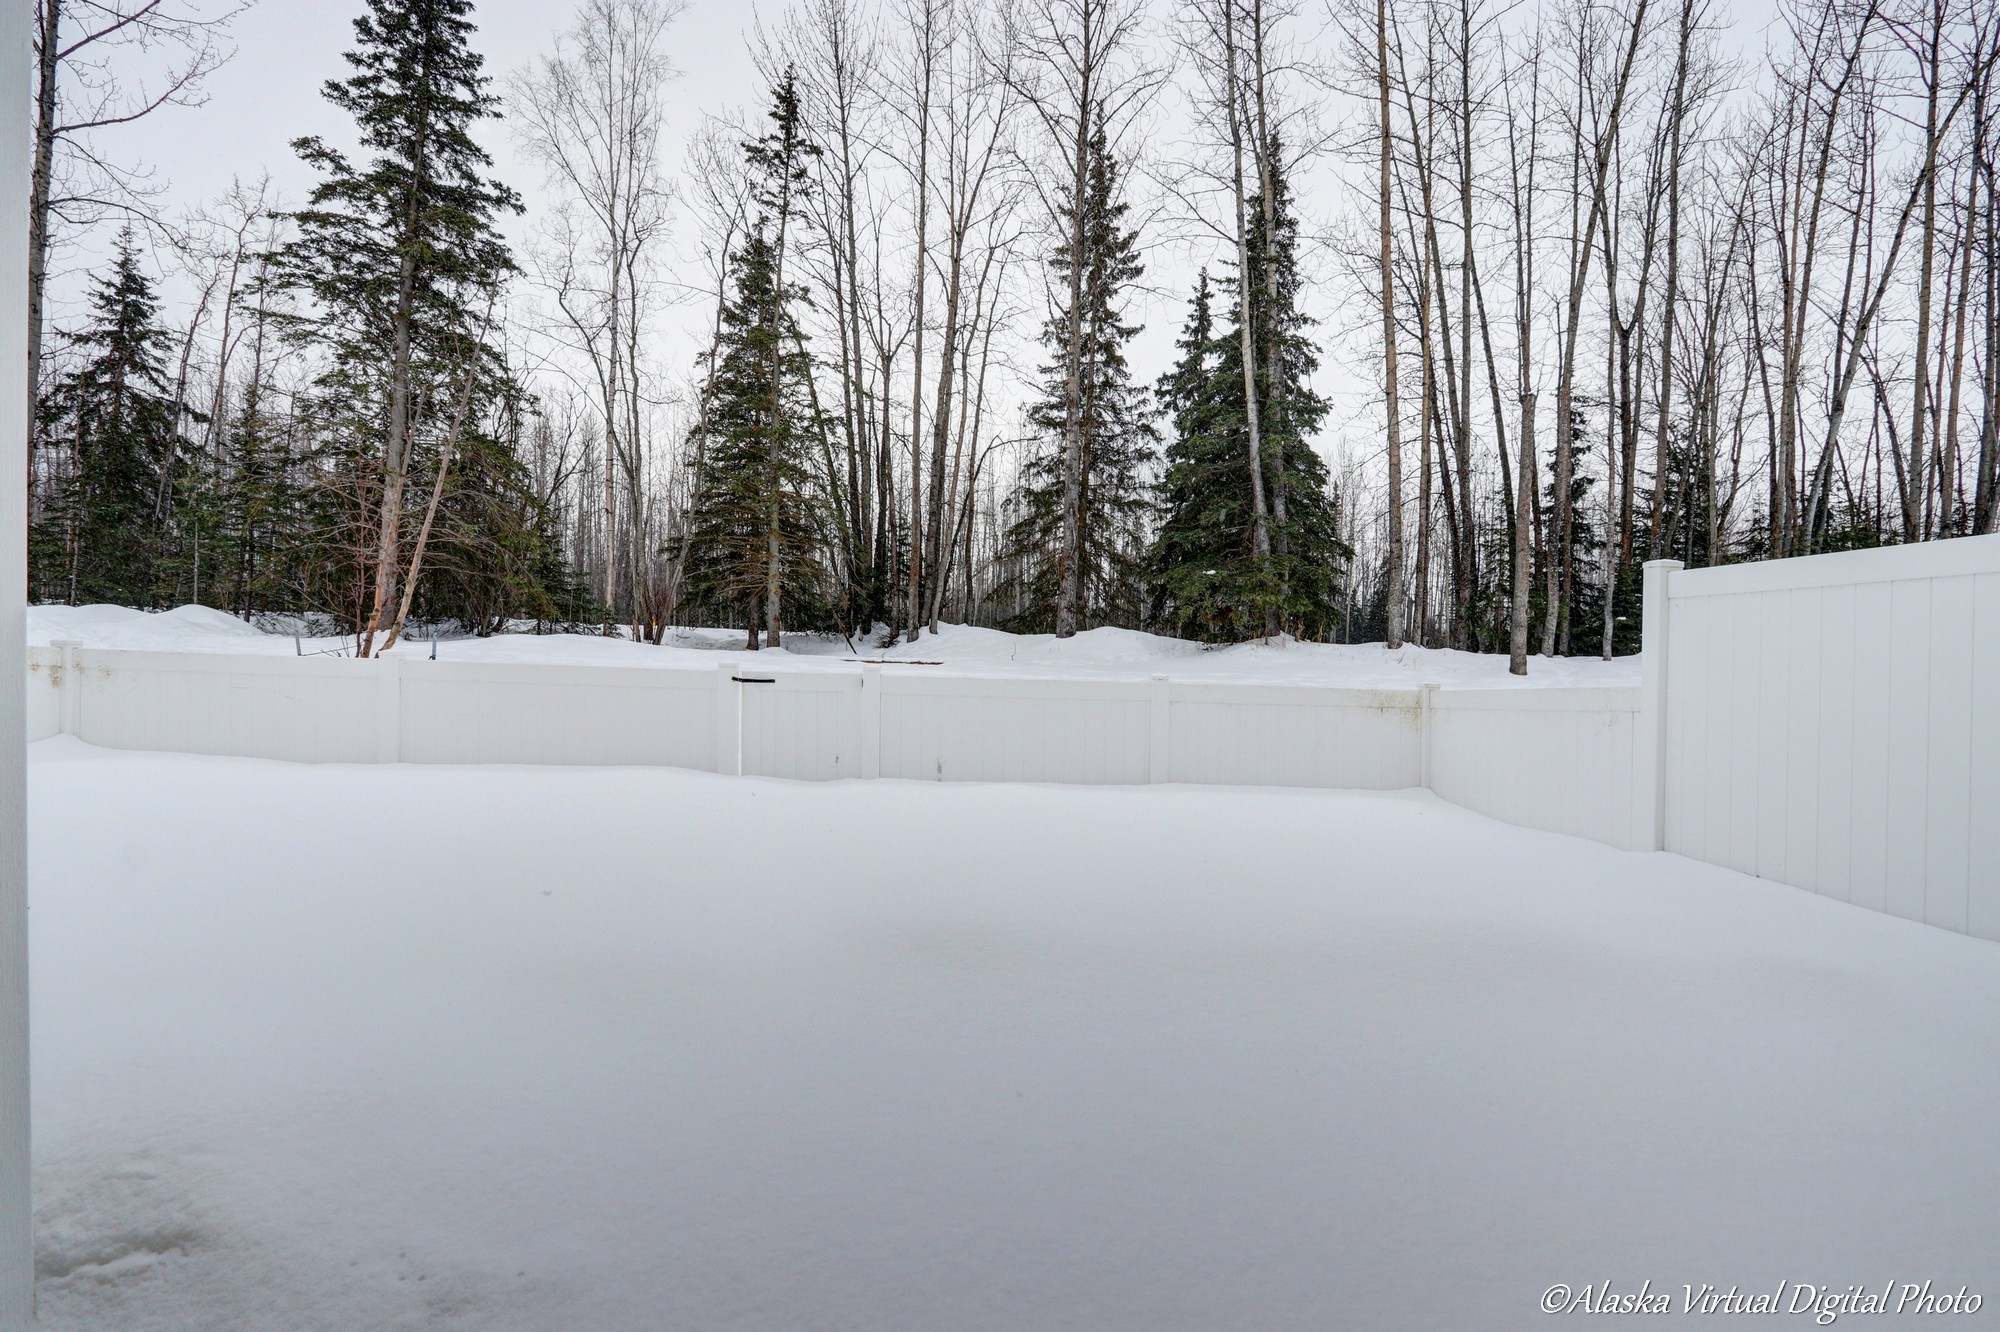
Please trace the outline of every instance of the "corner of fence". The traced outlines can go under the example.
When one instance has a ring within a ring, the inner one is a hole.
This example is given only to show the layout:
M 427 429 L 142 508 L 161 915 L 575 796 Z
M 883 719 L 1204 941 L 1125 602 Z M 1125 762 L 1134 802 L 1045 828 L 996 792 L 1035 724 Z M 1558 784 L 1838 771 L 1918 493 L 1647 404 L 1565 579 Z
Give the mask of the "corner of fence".
M 1671 634 L 1670 578 L 1685 567 L 1682 561 L 1663 559 L 1647 561 L 1643 567 L 1642 645 L 1640 707 L 1635 739 L 1637 779 L 1634 792 L 1637 845 L 1642 849 L 1665 850 L 1666 745 L 1668 696 L 1667 676 Z

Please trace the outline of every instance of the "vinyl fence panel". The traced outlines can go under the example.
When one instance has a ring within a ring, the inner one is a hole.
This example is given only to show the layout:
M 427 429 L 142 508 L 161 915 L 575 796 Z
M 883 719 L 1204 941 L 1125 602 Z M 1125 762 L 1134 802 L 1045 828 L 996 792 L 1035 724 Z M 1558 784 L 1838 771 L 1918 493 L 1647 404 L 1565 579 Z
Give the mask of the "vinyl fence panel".
M 1988 536 L 1670 574 L 1663 735 L 1667 849 L 1913 920 L 2000 940 L 2000 837 L 1993 832 L 2000 788 L 2000 536 Z

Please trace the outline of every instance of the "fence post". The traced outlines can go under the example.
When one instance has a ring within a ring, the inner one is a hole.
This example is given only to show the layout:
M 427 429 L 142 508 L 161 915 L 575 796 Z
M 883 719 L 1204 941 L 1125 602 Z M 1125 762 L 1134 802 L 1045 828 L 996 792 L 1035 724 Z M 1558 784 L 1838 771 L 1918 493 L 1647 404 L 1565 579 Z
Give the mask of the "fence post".
M 877 664 L 863 664 L 861 670 L 861 777 L 867 779 L 880 778 L 881 741 L 880 712 L 881 696 L 881 667 Z
M 1158 784 L 1170 781 L 1171 734 L 1170 729 L 1170 680 L 1165 674 L 1154 674 L 1150 680 L 1150 719 L 1149 782 Z
M 1435 682 L 1424 682 L 1419 687 L 1420 733 L 1420 786 L 1428 791 L 1433 788 L 1432 764 L 1433 700 L 1439 685 Z
M 81 641 L 68 639 L 52 640 L 51 646 L 59 652 L 57 666 L 59 686 L 58 702 L 59 734 L 77 737 L 80 733 L 80 686 L 78 652 L 84 645 Z
M 402 735 L 401 656 L 387 655 L 373 658 L 377 679 L 376 726 L 376 762 L 386 764 L 401 762 Z
M 1636 842 L 1641 849 L 1663 850 L 1665 846 L 1667 679 L 1670 636 L 1670 577 L 1685 566 L 1678 560 L 1650 560 L 1643 565 L 1642 651 L 1640 708 L 1635 737 L 1635 788 Z
M 741 686 L 734 681 L 739 663 L 726 660 L 718 665 L 716 712 L 716 770 L 719 774 L 740 776 L 742 772 L 741 721 Z

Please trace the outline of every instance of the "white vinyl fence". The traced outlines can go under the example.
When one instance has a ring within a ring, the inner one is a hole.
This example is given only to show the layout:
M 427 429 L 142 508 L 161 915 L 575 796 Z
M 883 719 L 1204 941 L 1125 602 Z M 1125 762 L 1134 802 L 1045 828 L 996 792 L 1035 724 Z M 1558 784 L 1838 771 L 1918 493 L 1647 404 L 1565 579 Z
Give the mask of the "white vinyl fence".
M 1647 803 L 1650 788 L 1643 762 L 1641 691 L 1629 688 L 1431 689 L 1427 775 L 1422 784 L 1449 801 L 1512 824 L 1584 837 L 1625 849 L 1656 849 L 1656 838 Z
M 504 763 L 667 766 L 813 781 L 846 777 L 1099 784 L 1187 783 L 1377 789 L 1432 785 L 1455 802 L 1514 822 L 1635 848 L 1653 845 L 1634 798 L 1635 690 L 1379 689 L 1175 681 L 1162 676 L 1133 681 L 956 675 L 900 664 L 773 671 L 765 660 L 721 661 L 715 669 L 606 667 L 111 651 L 67 645 L 30 650 L 30 737 L 72 734 L 99 746 L 323 762 Z
M 1654 615 L 1664 612 L 1662 798 L 1666 849 L 1896 915 L 2000 940 L 2000 535 L 1891 548 L 1666 574 L 1664 599 L 1648 596 L 1650 660 Z
M 2000 536 L 1686 572 L 1664 560 L 1646 566 L 1644 683 L 1638 688 L 1357 689 L 1298 685 L 961 675 L 913 665 L 775 668 L 764 657 L 705 670 L 124 652 L 65 646 L 29 651 L 29 737 L 68 733 L 107 747 L 333 762 L 655 765 L 804 780 L 855 778 L 1096 784 L 1187 783 L 1374 789 L 1426 787 L 1454 803 L 1520 826 L 1581 836 L 1625 849 L 1666 849 L 1932 924 L 2000 941 Z

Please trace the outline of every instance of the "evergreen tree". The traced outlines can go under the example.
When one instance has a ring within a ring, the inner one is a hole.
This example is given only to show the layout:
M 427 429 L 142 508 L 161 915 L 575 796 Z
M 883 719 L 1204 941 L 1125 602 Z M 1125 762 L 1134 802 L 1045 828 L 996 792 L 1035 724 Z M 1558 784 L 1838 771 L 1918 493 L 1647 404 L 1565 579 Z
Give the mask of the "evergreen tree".
M 146 607 L 157 603 L 156 564 L 161 545 L 166 469 L 177 447 L 179 409 L 168 383 L 165 362 L 166 333 L 158 321 L 158 303 L 151 280 L 143 270 L 131 231 L 120 235 L 110 272 L 97 279 L 90 297 L 91 321 L 69 341 L 81 359 L 75 369 L 58 380 L 40 406 L 44 439 L 67 450 L 68 470 L 33 536 L 31 580 L 39 596 L 71 603 L 112 602 Z
M 1260 345 L 1256 381 L 1260 398 L 1266 485 L 1273 512 L 1272 541 L 1279 621 L 1290 632 L 1306 638 L 1329 638 L 1338 621 L 1342 569 L 1351 552 L 1340 536 L 1340 512 L 1325 463 L 1310 443 L 1324 420 L 1329 403 L 1309 386 L 1320 359 L 1309 333 L 1315 322 L 1298 307 L 1301 284 L 1297 261 L 1297 222 L 1281 146 L 1274 141 L 1268 150 L 1272 195 L 1271 224 L 1267 230 L 1261 197 L 1257 199 L 1247 244 L 1253 272 L 1260 279 L 1253 288 L 1252 317 Z
M 413 524 L 406 516 L 422 506 L 467 374 L 473 377 L 471 404 L 450 474 L 454 501 L 440 512 L 437 548 L 501 549 L 538 540 L 546 520 L 508 443 L 482 424 L 502 418 L 522 393 L 504 359 L 484 346 L 485 315 L 514 266 L 495 219 L 521 207 L 515 193 L 486 175 L 491 160 L 471 136 L 475 124 L 500 112 L 469 41 L 471 0 L 368 0 L 368 12 L 355 21 L 356 47 L 346 57 L 354 74 L 324 86 L 327 99 L 354 118 L 368 161 L 359 164 L 316 137 L 298 140 L 294 150 L 322 175 L 305 209 L 291 216 L 298 234 L 275 258 L 276 283 L 310 297 L 308 313 L 284 316 L 293 337 L 319 348 L 328 358 L 310 405 L 322 471 L 351 490 L 323 507 L 321 519 L 342 549 L 327 605 L 371 635 L 395 617 Z M 495 614 L 486 594 L 458 604 L 433 587 L 424 596 L 434 610 L 479 622 Z M 529 580 L 512 591 L 532 603 L 548 591 Z
M 423 577 L 413 602 L 413 615 L 421 622 L 456 621 L 481 634 L 499 632 L 513 618 L 568 625 L 601 620 L 599 610 L 563 557 L 561 540 L 552 515 L 534 499 L 533 480 L 522 458 L 523 419 L 530 404 L 516 391 L 496 405 L 495 418 L 488 427 L 461 430 L 450 468 L 451 485 L 444 492 L 423 565 Z
M 1143 272 L 1134 231 L 1128 230 L 1117 168 L 1101 120 L 1091 135 L 1083 214 L 1081 346 L 1073 366 L 1069 356 L 1070 310 L 1061 308 L 1046 322 L 1042 341 L 1056 353 L 1028 417 L 1042 443 L 1023 468 L 1014 494 L 1004 553 L 1019 608 L 1008 627 L 1027 632 L 1061 631 L 1057 616 L 1064 562 L 1065 438 L 1070 422 L 1070 375 L 1075 374 L 1080 442 L 1077 536 L 1077 621 L 1082 628 L 1105 624 L 1136 626 L 1141 620 L 1147 527 L 1152 510 L 1149 473 L 1157 457 L 1157 433 L 1149 421 L 1145 391 L 1133 384 L 1125 350 L 1139 327 L 1122 322 L 1123 295 Z M 1067 295 L 1076 258 L 1065 243 L 1050 257 L 1055 289 Z M 1065 206 L 1059 218 L 1068 230 L 1074 214 Z
M 1160 488 L 1161 523 L 1151 555 L 1153 577 L 1150 619 L 1173 633 L 1213 641 L 1228 641 L 1247 636 L 1249 619 L 1261 625 L 1261 602 L 1246 584 L 1264 579 L 1266 571 L 1251 558 L 1249 539 L 1252 503 L 1243 438 L 1230 430 L 1222 380 L 1232 375 L 1240 386 L 1240 359 L 1216 339 L 1209 273 L 1201 271 L 1178 344 L 1180 357 L 1155 390 L 1173 431 Z
M 1251 311 L 1265 488 L 1272 508 L 1272 555 L 1265 561 L 1255 553 L 1239 301 L 1230 300 L 1231 326 L 1217 333 L 1207 273 L 1198 280 L 1176 364 L 1155 390 L 1174 428 L 1160 491 L 1162 521 L 1151 554 L 1153 619 L 1172 631 L 1213 641 L 1233 641 L 1263 632 L 1269 608 L 1289 632 L 1318 639 L 1331 635 L 1340 618 L 1340 570 L 1350 551 L 1340 537 L 1338 499 L 1330 490 L 1326 466 L 1309 442 L 1325 416 L 1327 404 L 1308 384 L 1319 358 L 1306 332 L 1313 322 L 1298 309 L 1297 230 L 1284 173 L 1273 170 L 1273 227 L 1265 227 L 1261 196 L 1255 199 L 1247 248 L 1252 276 Z M 1241 275 L 1224 281 L 1232 290 Z
M 1568 489 L 1567 588 L 1559 611 L 1557 655 L 1598 655 L 1601 650 L 1602 578 L 1599 569 L 1604 543 L 1595 521 L 1604 507 L 1591 498 L 1598 481 L 1587 473 L 1595 442 L 1594 409 L 1601 410 L 1602 401 L 1577 393 L 1572 405 L 1572 472 Z M 1551 445 L 1542 472 L 1548 479 L 1542 494 L 1542 527 L 1548 534 L 1535 576 L 1538 616 L 1546 606 L 1545 583 L 1549 558 L 1561 559 L 1562 536 L 1556 486 L 1555 445 Z M 1559 583 L 1563 567 L 1558 565 Z
M 788 604 L 796 621 L 825 616 L 824 573 L 820 553 L 822 503 L 810 451 L 821 424 L 813 405 L 812 364 L 794 309 L 807 299 L 805 288 L 787 280 L 785 269 L 792 222 L 810 187 L 809 162 L 820 150 L 805 137 L 795 77 L 788 70 L 774 91 L 769 133 L 745 146 L 746 159 L 756 177 L 759 212 L 743 244 L 731 258 L 734 291 L 722 309 L 712 377 L 701 414 L 703 466 L 691 508 L 688 597 L 720 617 L 744 616 L 753 648 L 761 619 L 770 645 L 779 647 Z
M 221 431 L 221 492 L 215 560 L 216 603 L 246 618 L 261 610 L 290 609 L 298 603 L 299 554 L 312 538 L 302 523 L 306 498 L 291 451 L 287 421 L 276 412 L 271 387 L 266 381 L 264 318 L 259 310 L 253 339 L 250 372 Z

